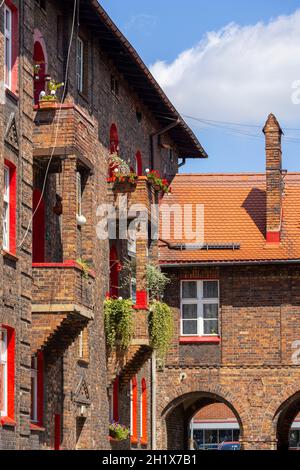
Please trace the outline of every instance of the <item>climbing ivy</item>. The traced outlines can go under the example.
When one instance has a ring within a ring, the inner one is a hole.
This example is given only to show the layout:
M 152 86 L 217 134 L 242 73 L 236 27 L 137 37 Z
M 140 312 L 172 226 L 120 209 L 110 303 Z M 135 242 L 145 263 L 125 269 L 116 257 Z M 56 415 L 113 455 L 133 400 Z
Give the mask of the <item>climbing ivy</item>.
M 132 302 L 131 300 L 119 298 L 120 299 L 107 299 L 104 304 L 104 317 L 106 337 L 107 345 L 111 350 L 120 349 L 126 350 L 129 346 L 133 337 L 134 327 L 132 309 Z
M 151 346 L 156 350 L 158 362 L 163 365 L 166 356 L 170 346 L 173 335 L 174 326 L 173 321 L 173 317 L 172 312 L 170 308 L 167 304 L 157 301 L 153 301 L 150 305 L 149 318 L 149 331 Z

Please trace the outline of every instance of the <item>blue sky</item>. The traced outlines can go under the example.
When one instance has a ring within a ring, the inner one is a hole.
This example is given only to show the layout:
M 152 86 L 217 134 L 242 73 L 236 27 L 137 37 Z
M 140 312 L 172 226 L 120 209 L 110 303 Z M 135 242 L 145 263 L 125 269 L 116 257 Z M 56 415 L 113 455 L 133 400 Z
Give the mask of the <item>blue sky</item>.
M 268 113 L 275 112 L 287 136 L 283 140 L 283 166 L 291 171 L 300 171 L 300 105 L 291 103 L 292 84 L 300 78 L 300 10 L 300 0 L 271 0 L 244 2 L 233 0 L 162 0 L 141 1 L 133 0 L 100 0 L 101 4 L 136 49 L 180 112 L 187 115 L 211 120 L 207 123 L 186 119 L 209 154 L 209 160 L 191 161 L 184 167 L 184 172 L 233 172 L 264 171 L 264 141 L 261 130 Z M 214 123 L 210 121 L 232 122 L 243 125 Z

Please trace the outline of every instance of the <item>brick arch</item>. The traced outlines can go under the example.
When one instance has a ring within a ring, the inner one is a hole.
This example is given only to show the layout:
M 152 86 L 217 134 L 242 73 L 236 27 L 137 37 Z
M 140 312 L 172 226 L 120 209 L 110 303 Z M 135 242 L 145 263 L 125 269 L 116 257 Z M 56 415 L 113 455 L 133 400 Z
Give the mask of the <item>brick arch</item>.
M 159 405 L 159 413 L 161 420 L 161 433 L 160 437 L 163 448 L 167 448 L 173 450 L 178 449 L 180 439 L 182 443 L 180 447 L 187 446 L 187 433 L 188 423 L 197 410 L 193 407 L 200 409 L 207 404 L 217 402 L 222 402 L 232 410 L 239 422 L 242 440 L 245 433 L 248 435 L 253 433 L 251 417 L 247 407 L 238 397 L 227 388 L 218 384 L 204 383 L 199 379 L 191 382 L 185 381 L 178 387 L 172 387 L 172 390 L 168 390 L 168 396 L 163 399 Z M 183 426 L 184 429 L 176 428 L 176 422 L 181 419 L 185 419 Z M 177 442 L 172 442 L 172 431 L 169 429 L 173 429 L 173 437 L 176 433 Z M 182 414 L 180 411 L 181 408 L 185 410 Z
M 286 429 L 282 432 L 286 434 L 288 427 L 288 430 L 296 412 L 293 411 L 293 407 L 298 409 L 298 413 L 300 410 L 300 387 L 299 382 L 284 388 L 266 407 L 261 428 L 261 436 L 274 436 L 275 440 L 281 439 L 280 434 L 279 426 L 286 426 Z M 281 412 L 286 413 L 286 423 L 280 422 Z

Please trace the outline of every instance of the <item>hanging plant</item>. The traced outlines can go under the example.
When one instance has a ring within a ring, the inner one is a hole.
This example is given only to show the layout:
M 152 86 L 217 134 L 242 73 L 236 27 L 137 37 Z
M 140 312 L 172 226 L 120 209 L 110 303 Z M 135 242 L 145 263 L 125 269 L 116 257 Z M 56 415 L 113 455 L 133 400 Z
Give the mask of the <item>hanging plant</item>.
M 160 173 L 156 170 L 146 170 L 147 176 L 148 181 L 153 185 L 154 189 L 158 191 L 162 191 L 163 193 L 167 194 L 171 192 L 171 187 L 170 189 L 169 183 L 166 178 L 161 178 Z
M 146 270 L 147 288 L 150 301 L 157 300 L 163 298 L 163 296 L 166 286 L 170 283 L 170 279 L 162 272 L 158 265 L 149 262 L 146 266 Z
M 172 312 L 170 308 L 167 304 L 158 301 L 154 301 L 150 304 L 149 319 L 149 331 L 150 341 L 151 345 L 156 352 L 158 361 L 160 365 L 164 365 L 165 358 L 170 347 L 174 329 L 174 322 Z
M 119 298 L 120 299 L 107 299 L 104 303 L 104 318 L 107 346 L 112 350 L 119 348 L 124 350 L 128 349 L 134 334 L 134 327 L 132 309 L 133 304 L 131 300 Z
M 88 279 L 90 270 L 90 265 L 84 259 L 80 258 L 79 257 L 76 261 L 76 262 L 80 267 L 82 270 L 82 274 L 85 279 Z
M 117 422 L 112 422 L 109 426 L 109 436 L 114 439 L 120 441 L 125 440 L 129 437 L 130 431 L 130 429 L 123 425 Z

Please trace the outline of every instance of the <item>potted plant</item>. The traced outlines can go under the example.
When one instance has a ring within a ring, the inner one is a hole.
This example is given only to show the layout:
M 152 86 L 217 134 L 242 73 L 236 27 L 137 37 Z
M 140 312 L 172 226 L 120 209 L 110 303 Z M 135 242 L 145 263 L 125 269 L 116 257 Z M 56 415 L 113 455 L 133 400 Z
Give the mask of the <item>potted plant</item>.
M 128 439 L 130 432 L 130 430 L 125 426 L 117 422 L 112 422 L 109 427 L 109 434 L 110 438 L 111 438 L 118 441 L 122 441 Z
M 51 109 L 56 108 L 58 101 L 57 94 L 56 94 L 59 89 L 64 86 L 63 82 L 59 83 L 52 79 L 49 82 L 48 86 L 49 92 L 47 95 L 45 91 L 42 91 L 40 95 L 39 106 L 40 109 Z
M 146 171 L 148 182 L 150 182 L 156 191 L 161 191 L 166 194 L 171 192 L 171 190 L 168 181 L 160 176 L 160 173 L 156 170 L 146 170 Z
M 106 180 L 109 182 L 114 183 L 114 188 L 120 192 L 127 192 L 134 191 L 136 186 L 137 180 L 138 179 L 137 175 L 134 171 L 130 169 L 129 165 L 121 158 L 116 153 L 109 156 L 109 161 L 110 177 Z

